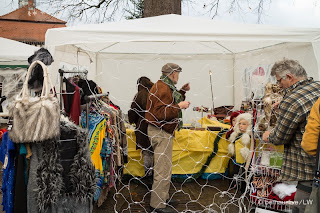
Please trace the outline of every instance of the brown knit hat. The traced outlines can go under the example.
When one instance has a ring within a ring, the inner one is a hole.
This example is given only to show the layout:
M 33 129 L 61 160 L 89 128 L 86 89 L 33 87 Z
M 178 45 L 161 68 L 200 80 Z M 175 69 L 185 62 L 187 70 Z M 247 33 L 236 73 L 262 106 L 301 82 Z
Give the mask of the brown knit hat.
M 168 63 L 163 66 L 161 71 L 163 72 L 161 73 L 168 74 L 169 74 L 173 72 L 174 71 L 178 72 L 182 72 L 182 68 L 178 65 L 173 63 Z

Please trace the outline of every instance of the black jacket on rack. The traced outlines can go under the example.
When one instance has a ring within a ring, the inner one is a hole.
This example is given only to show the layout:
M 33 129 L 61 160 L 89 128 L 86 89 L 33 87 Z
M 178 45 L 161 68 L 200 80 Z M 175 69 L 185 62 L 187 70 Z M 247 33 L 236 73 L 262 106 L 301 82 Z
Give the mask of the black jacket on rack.
M 99 94 L 98 87 L 96 83 L 94 81 L 90 80 L 79 79 L 78 86 L 83 89 L 84 94 L 85 95 L 81 97 L 81 104 L 86 104 L 86 102 L 84 98 L 84 96 L 88 96 L 91 95 L 95 94 Z

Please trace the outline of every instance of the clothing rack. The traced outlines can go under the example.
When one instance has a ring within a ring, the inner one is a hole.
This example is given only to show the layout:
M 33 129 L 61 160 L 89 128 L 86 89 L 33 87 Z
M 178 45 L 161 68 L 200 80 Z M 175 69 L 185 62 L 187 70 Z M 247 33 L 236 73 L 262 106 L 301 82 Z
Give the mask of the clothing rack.
M 101 94 L 96 94 L 88 96 L 85 96 L 84 99 L 86 103 L 86 127 L 88 130 L 89 124 L 88 125 L 89 120 L 89 103 L 93 100 L 101 99 L 102 97 L 109 96 L 109 92 Z
M 87 70 L 81 71 L 69 71 L 71 70 L 67 71 L 62 69 L 59 69 L 60 77 L 60 110 L 64 109 L 63 108 L 63 101 L 62 101 L 63 99 L 62 94 L 63 96 L 62 92 L 63 86 L 63 79 L 64 73 L 68 73 L 79 74 L 85 74 L 86 77 L 88 73 L 88 71 Z
M 67 71 L 60 69 L 59 68 L 60 77 L 62 73 L 63 76 L 63 73 L 74 73 L 75 74 L 82 73 L 86 75 L 88 74 L 88 71 L 87 70 L 81 71 Z
M 9 114 L 4 112 L 0 112 L 0 117 L 9 117 Z
M 94 94 L 89 96 L 85 96 L 84 99 L 86 102 L 87 103 L 88 103 L 92 100 L 99 99 L 103 98 L 101 97 L 109 96 L 109 92 L 101 94 Z

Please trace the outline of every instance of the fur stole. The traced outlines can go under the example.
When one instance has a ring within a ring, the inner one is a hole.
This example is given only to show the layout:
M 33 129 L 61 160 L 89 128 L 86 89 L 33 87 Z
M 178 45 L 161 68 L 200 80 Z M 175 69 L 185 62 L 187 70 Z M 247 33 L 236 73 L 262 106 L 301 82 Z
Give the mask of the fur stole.
M 58 201 L 64 197 L 69 197 L 76 202 L 87 202 L 92 200 L 96 188 L 95 171 L 92 163 L 88 146 L 87 132 L 74 124 L 65 117 L 61 115 L 61 134 L 69 134 L 70 138 L 75 138 L 77 145 L 77 152 L 70 167 L 70 171 L 68 175 L 71 183 L 71 190 L 66 194 L 62 176 L 63 168 L 60 161 L 59 144 L 64 143 L 57 140 L 52 140 L 46 143 L 42 143 L 43 149 L 43 158 L 39 163 L 37 170 L 37 175 L 36 179 L 38 195 L 37 196 L 37 200 L 39 212 L 44 212 L 50 207 L 54 208 Z M 77 133 L 72 135 L 71 133 Z
M 244 146 L 244 147 L 240 149 L 240 153 L 243 158 L 246 159 L 248 156 L 250 151 L 248 147 L 247 149 L 247 145 L 250 144 L 250 139 L 251 129 L 249 126 L 246 132 L 242 134 L 241 139 L 241 141 Z M 235 154 L 235 142 L 237 138 L 241 133 L 237 124 L 234 128 L 234 132 L 231 134 L 229 139 L 231 142 L 228 146 L 228 153 L 232 156 L 236 155 Z

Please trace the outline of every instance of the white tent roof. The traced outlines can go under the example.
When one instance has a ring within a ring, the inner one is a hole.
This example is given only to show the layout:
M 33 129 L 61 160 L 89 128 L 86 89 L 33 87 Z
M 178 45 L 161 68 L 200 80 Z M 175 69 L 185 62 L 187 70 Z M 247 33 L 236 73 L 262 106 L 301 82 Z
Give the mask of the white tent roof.
M 35 51 L 39 49 L 38 47 L 33 46 L 12 40 L 0 37 L 0 63 L 3 64 L 9 64 L 7 63 L 18 65 L 24 64 L 26 65 L 28 64 L 27 60 L 29 56 L 33 55 Z
M 293 28 L 289 28 L 261 25 L 231 23 L 177 15 L 165 15 L 155 17 L 99 24 L 62 28 L 49 29 L 46 34 L 46 46 L 59 46 L 68 44 L 72 44 L 84 50 L 100 53 L 134 53 L 167 54 L 230 54 L 244 52 L 266 47 L 285 42 L 312 42 L 319 41 L 320 37 L 320 29 Z
M 208 71 L 212 71 L 213 80 L 212 85 L 215 106 L 234 105 L 239 109 L 242 101 L 254 94 L 262 94 L 264 83 L 270 80 L 270 70 L 273 63 L 284 57 L 299 61 L 307 71 L 309 76 L 319 79 L 320 61 L 320 29 L 290 28 L 261 25 L 240 24 L 176 15 L 164 15 L 162 16 L 108 23 L 61 28 L 49 29 L 46 34 L 46 44 L 53 55 L 55 61 L 49 68 L 54 83 L 58 84 L 58 69 L 69 65 L 76 68 L 83 67 L 89 70 L 88 78 L 93 80 L 106 91 L 110 91 L 110 97 L 117 100 L 117 104 L 126 112 L 129 108 L 136 91 L 136 79 L 142 76 L 147 76 L 155 82 L 159 78 L 161 68 L 165 63 L 172 62 L 178 64 L 184 69 L 178 84 L 190 82 L 192 89 L 188 94 L 188 99 L 193 107 L 201 105 L 206 106 L 212 106 L 211 97 L 211 88 L 209 80 Z M 185 110 L 184 117 L 189 123 L 197 117 L 191 111 Z M 265 75 L 254 78 L 250 77 L 258 67 L 264 70 Z

